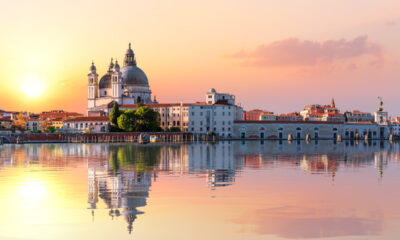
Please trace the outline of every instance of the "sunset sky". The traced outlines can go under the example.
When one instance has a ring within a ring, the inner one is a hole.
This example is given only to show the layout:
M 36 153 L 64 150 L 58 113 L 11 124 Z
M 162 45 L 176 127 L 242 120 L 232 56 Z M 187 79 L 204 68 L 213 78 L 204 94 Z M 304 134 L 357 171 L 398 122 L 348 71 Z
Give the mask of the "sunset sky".
M 220 91 L 235 94 L 237 100 L 246 110 L 259 108 L 280 113 L 301 110 L 305 105 L 315 103 L 328 104 L 334 96 L 337 105 L 342 111 L 355 109 L 371 112 L 377 110 L 377 96 L 383 97 L 385 107 L 392 116 L 400 114 L 400 61 L 400 0 L 375 1 L 365 0 L 344 1 L 318 0 L 252 0 L 186 1 L 182 0 L 160 1 L 149 0 L 141 1 L 71 0 L 67 1 L 45 0 L 16 0 L 0 2 L 0 70 L 0 109 L 13 110 L 41 111 L 55 109 L 85 112 L 87 105 L 87 75 L 92 59 L 100 76 L 105 73 L 111 57 L 121 61 L 130 41 L 135 52 L 138 64 L 146 73 L 153 93 L 159 102 L 185 102 L 202 101 L 206 92 L 212 87 Z

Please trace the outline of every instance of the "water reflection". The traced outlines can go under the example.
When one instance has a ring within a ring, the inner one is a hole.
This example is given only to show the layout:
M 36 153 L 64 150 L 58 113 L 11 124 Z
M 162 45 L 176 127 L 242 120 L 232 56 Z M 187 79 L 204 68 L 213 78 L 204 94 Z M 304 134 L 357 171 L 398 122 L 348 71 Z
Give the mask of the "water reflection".
M 221 220 L 207 220 L 223 227 L 228 223 L 232 232 L 225 232 L 218 238 L 211 237 L 204 232 L 193 232 L 198 238 L 221 239 L 238 239 L 256 234 L 260 239 L 291 238 L 317 238 L 351 236 L 380 236 L 390 240 L 392 235 L 386 232 L 384 223 L 399 224 L 400 210 L 396 203 L 400 200 L 399 193 L 392 191 L 400 179 L 395 172 L 399 167 L 400 159 L 399 144 L 385 141 L 351 141 L 347 142 L 315 141 L 308 142 L 302 141 L 234 141 L 211 144 L 167 145 L 156 144 L 142 145 L 110 144 L 58 144 L 36 145 L 5 145 L 0 147 L 0 194 L 2 185 L 11 184 L 16 180 L 5 173 L 13 169 L 22 169 L 26 172 L 39 171 L 45 182 L 49 174 L 76 169 L 87 170 L 87 205 L 93 222 L 104 221 L 104 208 L 107 209 L 107 218 L 113 221 L 122 218 L 128 234 L 140 233 L 143 229 L 135 227 L 137 219 L 145 215 L 156 217 L 154 212 L 147 213 L 146 209 L 157 207 L 163 211 L 174 210 L 174 214 L 181 215 L 185 205 L 189 207 L 205 204 L 225 218 Z M 157 198 L 164 199 L 163 193 L 179 184 L 172 179 L 180 179 L 180 187 L 186 190 L 178 195 L 168 195 L 167 199 L 182 203 L 178 206 L 157 204 Z M 152 184 L 162 185 L 165 182 L 171 184 L 155 190 L 156 197 L 151 198 Z M 201 203 L 185 202 L 188 196 L 196 196 Z M 201 186 L 193 187 L 201 178 L 206 191 Z M 207 193 L 212 189 L 215 200 L 210 200 Z M 191 218 L 186 221 L 199 224 L 198 219 Z M 148 205 L 149 199 L 154 199 L 154 206 Z M 66 196 L 66 201 L 72 200 L 75 196 Z M 389 172 L 385 183 L 385 171 Z M 165 228 L 163 233 L 168 234 L 169 229 Z M 380 205 L 381 201 L 385 201 L 385 206 Z M 383 196 L 390 195 L 390 199 Z

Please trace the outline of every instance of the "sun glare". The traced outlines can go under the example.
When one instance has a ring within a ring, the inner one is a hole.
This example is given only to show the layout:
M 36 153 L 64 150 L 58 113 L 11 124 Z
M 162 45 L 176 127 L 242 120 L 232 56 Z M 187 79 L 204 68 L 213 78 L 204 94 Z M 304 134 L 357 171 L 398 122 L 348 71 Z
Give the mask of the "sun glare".
M 38 78 L 34 77 L 27 77 L 23 79 L 23 80 L 20 87 L 22 92 L 27 96 L 33 98 L 39 97 L 44 92 L 45 88 L 45 86 L 42 80 Z

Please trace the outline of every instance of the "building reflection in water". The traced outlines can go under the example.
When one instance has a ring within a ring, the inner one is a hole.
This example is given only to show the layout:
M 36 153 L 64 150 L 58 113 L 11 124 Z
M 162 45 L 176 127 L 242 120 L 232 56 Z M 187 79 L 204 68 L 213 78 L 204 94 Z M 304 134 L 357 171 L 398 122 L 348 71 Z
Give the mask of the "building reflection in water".
M 14 145 L 4 145 L 0 147 L 0 169 L 18 166 L 39 166 L 55 169 L 72 166 L 87 159 L 88 183 L 88 206 L 94 219 L 100 201 L 104 203 L 111 219 L 121 218 L 125 219 L 128 232 L 132 232 L 134 222 L 144 211 L 152 182 L 161 174 L 176 175 L 184 175 L 191 174 L 203 177 L 207 186 L 213 190 L 223 187 L 228 187 L 241 179 L 241 172 L 245 170 L 287 167 L 298 169 L 311 174 L 323 174 L 334 180 L 336 173 L 342 169 L 351 168 L 355 169 L 365 166 L 374 166 L 380 179 L 384 177 L 384 171 L 391 162 L 400 163 L 399 143 L 394 143 L 374 141 L 351 141 L 343 142 L 321 141 L 301 142 L 275 141 L 229 141 L 212 144 L 190 144 L 186 145 L 174 144 L 125 145 L 111 144 L 63 144 L 29 145 L 22 146 Z
M 139 214 L 144 213 L 137 208 L 146 206 L 146 200 L 149 195 L 149 189 L 151 185 L 152 178 L 156 179 L 156 173 L 151 170 L 159 155 L 159 149 L 155 148 L 141 148 L 137 146 L 110 146 L 108 150 L 109 156 L 108 160 L 88 159 L 88 201 L 93 217 L 94 217 L 99 199 L 103 200 L 109 210 L 109 216 L 113 219 L 118 217 L 122 217 L 126 220 L 128 232 L 131 233 L 133 228 L 133 223 Z

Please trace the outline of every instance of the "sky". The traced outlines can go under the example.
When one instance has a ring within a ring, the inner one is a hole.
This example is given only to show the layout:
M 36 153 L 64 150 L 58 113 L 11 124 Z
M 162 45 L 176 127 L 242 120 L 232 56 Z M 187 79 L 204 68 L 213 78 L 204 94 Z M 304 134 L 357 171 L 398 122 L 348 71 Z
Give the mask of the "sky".
M 0 2 L 0 91 L 0 109 L 37 112 L 56 109 L 85 113 L 87 106 L 87 76 L 92 59 L 100 76 L 104 74 L 112 57 L 121 61 L 130 41 L 139 66 L 147 74 L 152 92 L 159 102 L 185 102 L 204 101 L 205 93 L 211 88 L 236 95 L 236 101 L 246 110 L 257 108 L 280 113 L 299 111 L 307 104 L 328 104 L 334 96 L 337 107 L 343 111 L 355 109 L 372 112 L 377 109 L 378 95 L 383 98 L 385 108 L 393 117 L 400 114 L 399 100 L 400 52 L 400 0 L 355 0 L 351 1 L 315 0 L 220 0 L 186 1 L 182 0 L 160 1 L 151 0 L 143 1 L 122 0 L 118 1 L 93 0 L 22 0 Z

